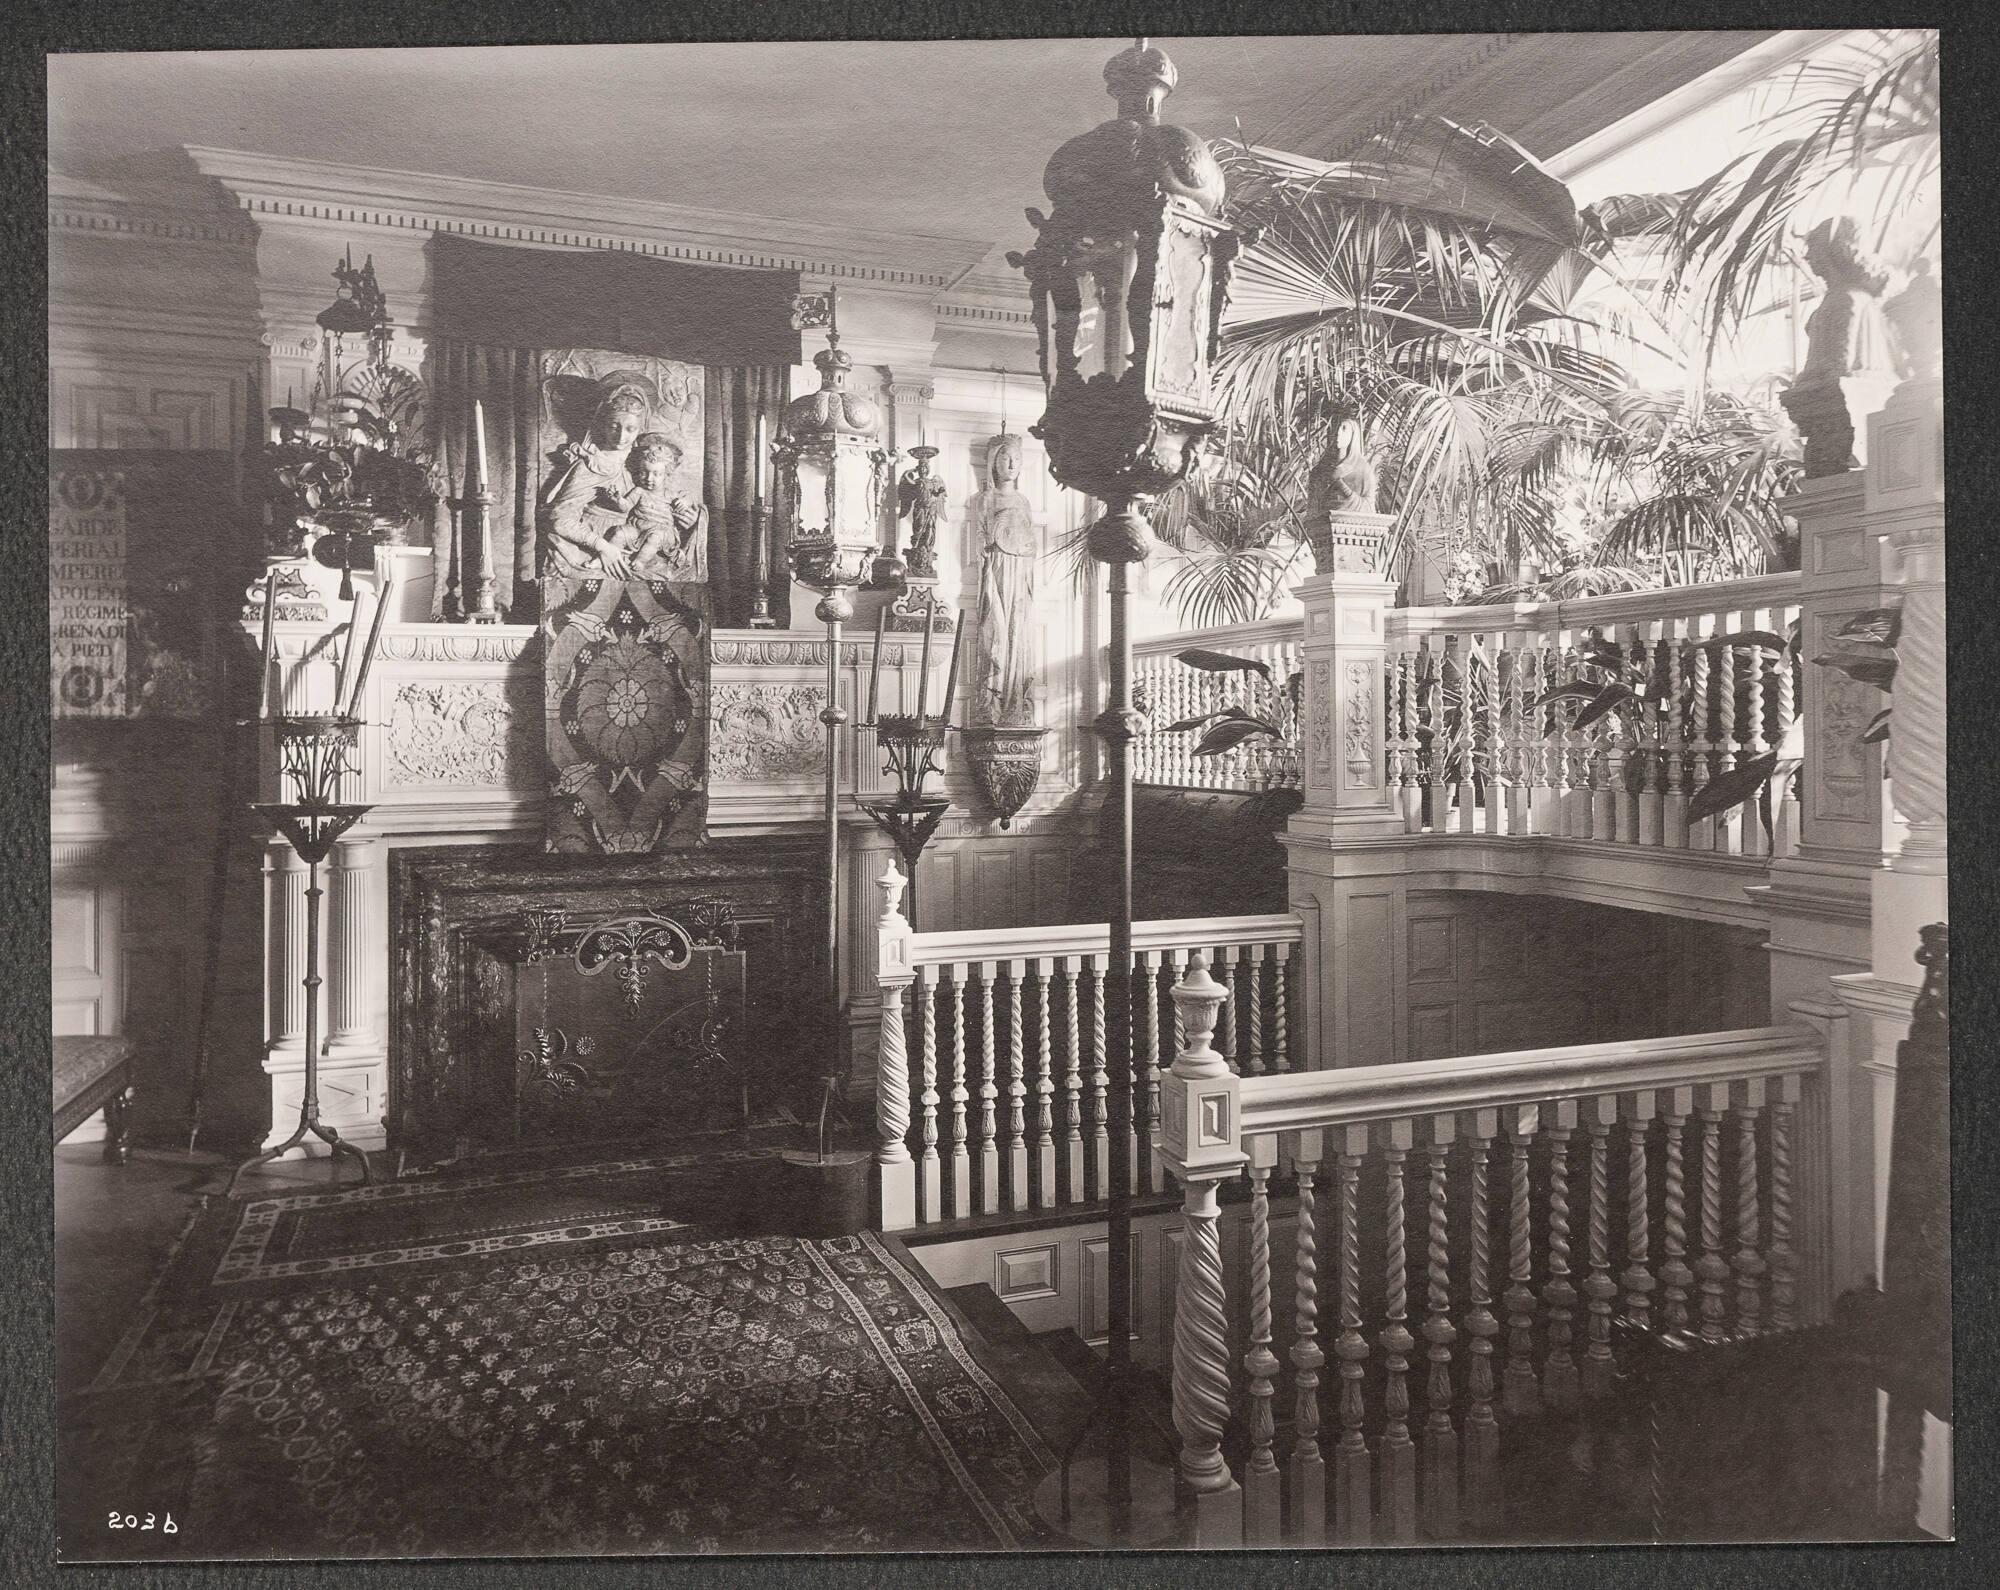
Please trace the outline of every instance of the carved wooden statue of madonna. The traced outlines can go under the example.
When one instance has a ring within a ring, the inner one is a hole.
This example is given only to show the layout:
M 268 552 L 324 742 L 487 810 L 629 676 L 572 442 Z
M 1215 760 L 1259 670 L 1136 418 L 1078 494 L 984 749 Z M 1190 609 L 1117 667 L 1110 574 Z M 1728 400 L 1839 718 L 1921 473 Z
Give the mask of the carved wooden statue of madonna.
M 693 843 L 703 838 L 706 817 L 708 684 L 707 515 L 701 491 L 702 373 L 697 367 L 629 355 L 575 349 L 544 358 L 542 444 L 546 467 L 539 503 L 546 719 L 550 780 L 545 843 L 551 852 L 627 855 Z

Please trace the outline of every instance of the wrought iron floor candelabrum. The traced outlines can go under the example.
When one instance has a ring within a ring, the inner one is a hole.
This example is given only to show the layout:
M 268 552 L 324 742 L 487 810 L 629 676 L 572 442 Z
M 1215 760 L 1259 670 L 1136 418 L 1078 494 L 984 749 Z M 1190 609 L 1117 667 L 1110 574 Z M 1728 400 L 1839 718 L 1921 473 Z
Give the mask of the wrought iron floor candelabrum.
M 230 1196 L 244 1171 L 276 1159 L 313 1137 L 327 1144 L 334 1156 L 348 1155 L 360 1163 L 363 1183 L 373 1180 L 366 1153 L 321 1120 L 318 1081 L 320 1050 L 318 992 L 321 985 L 319 907 L 322 894 L 319 869 L 334 845 L 372 806 L 337 800 L 342 778 L 353 771 L 360 719 L 347 714 L 280 716 L 272 720 L 277 744 L 280 777 L 296 795 L 293 801 L 257 803 L 253 807 L 307 864 L 305 961 L 305 1062 L 303 1091 L 298 1124 L 284 1141 L 244 1161 L 233 1173 L 227 1191 Z
M 916 922 L 916 876 L 918 860 L 951 805 L 948 796 L 927 794 L 925 786 L 944 751 L 950 727 L 944 715 L 920 718 L 913 714 L 885 714 L 869 720 L 898 785 L 895 796 L 861 803 L 864 810 L 895 845 L 908 880 L 905 914 L 914 929 Z

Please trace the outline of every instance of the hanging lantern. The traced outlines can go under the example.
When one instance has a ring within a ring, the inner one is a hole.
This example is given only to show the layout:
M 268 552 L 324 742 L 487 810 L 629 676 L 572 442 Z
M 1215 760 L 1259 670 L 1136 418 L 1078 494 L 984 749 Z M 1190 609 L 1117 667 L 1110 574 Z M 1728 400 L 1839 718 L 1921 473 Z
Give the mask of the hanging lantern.
M 1178 79 L 1167 54 L 1142 39 L 1107 63 L 1104 76 L 1119 115 L 1063 145 L 1047 164 L 1043 181 L 1053 212 L 1027 211 L 1039 234 L 1034 248 L 1007 258 L 1028 276 L 1048 404 L 1033 433 L 1043 441 L 1055 479 L 1108 504 L 1113 511 L 1093 532 L 1092 551 L 1108 561 L 1134 562 L 1145 554 L 1151 533 L 1129 505 L 1164 491 L 1192 470 L 1199 445 L 1218 420 L 1209 380 L 1230 273 L 1245 236 L 1221 218 L 1225 179 L 1205 141 L 1187 129 L 1160 122 L 1159 109 Z
M 886 473 L 878 406 L 874 398 L 850 388 L 853 360 L 840 348 L 832 293 L 802 297 L 793 323 L 799 326 L 826 325 L 829 345 L 814 357 L 822 387 L 787 404 L 773 447 L 778 515 L 787 528 L 793 577 L 816 590 L 830 592 L 867 583 L 874 570 Z

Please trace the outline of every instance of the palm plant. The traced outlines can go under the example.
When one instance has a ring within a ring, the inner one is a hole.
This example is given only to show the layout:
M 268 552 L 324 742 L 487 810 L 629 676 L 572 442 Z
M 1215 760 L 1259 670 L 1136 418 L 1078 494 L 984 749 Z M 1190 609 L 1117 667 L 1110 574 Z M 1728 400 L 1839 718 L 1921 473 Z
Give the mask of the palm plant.
M 1941 87 L 1936 33 L 1880 32 L 1799 67 L 1756 127 L 1761 144 L 1681 194 L 1624 195 L 1593 207 L 1604 240 L 1635 239 L 1657 251 L 1654 302 L 1663 310 L 1687 315 L 1700 330 L 1704 365 L 1726 333 L 1759 299 L 1772 272 L 1791 258 L 1801 223 L 1835 206 L 1860 208 L 1873 234 L 1864 239 L 1871 252 L 1898 256 L 1932 248 L 1939 231 L 1933 199 L 1940 172 Z M 1923 231 L 1910 229 L 1911 214 L 1923 216 Z
M 1394 515 L 1388 555 L 1395 567 L 1419 549 L 1443 563 L 1537 564 L 1610 589 L 1759 567 L 1783 541 L 1784 528 L 1770 501 L 1789 480 L 1775 404 L 1729 399 L 1698 409 L 1678 393 L 1638 394 L 1618 354 L 1665 340 L 1607 265 L 1608 228 L 1575 208 L 1565 187 L 1502 135 L 1425 117 L 1406 124 L 1353 162 L 1314 167 L 1268 150 L 1226 149 L 1234 213 L 1261 233 L 1241 265 L 1216 381 L 1232 437 L 1209 481 L 1170 493 L 1156 517 L 1183 557 L 1167 591 L 1187 621 L 1202 625 L 1262 617 L 1298 572 L 1306 471 L 1324 443 L 1331 396 L 1358 401 L 1377 456 L 1380 505 Z

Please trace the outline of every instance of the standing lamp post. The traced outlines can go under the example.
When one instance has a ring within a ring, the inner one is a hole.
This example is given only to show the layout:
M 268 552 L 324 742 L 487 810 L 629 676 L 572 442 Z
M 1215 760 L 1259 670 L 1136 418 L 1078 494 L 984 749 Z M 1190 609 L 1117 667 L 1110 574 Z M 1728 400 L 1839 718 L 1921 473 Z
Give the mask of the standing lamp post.
M 827 908 L 824 943 L 829 1048 L 821 1110 L 820 1150 L 825 1159 L 827 1110 L 840 1073 L 839 870 L 838 757 L 840 729 L 850 718 L 838 701 L 841 631 L 854 612 L 850 591 L 869 582 L 877 561 L 882 478 L 879 408 L 874 399 L 848 387 L 854 362 L 839 346 L 834 293 L 799 298 L 793 324 L 826 327 L 828 346 L 814 358 L 822 387 L 787 405 L 772 452 L 780 514 L 788 517 L 788 554 L 793 578 L 822 594 L 815 611 L 826 632 L 826 701 L 819 718 L 826 727 L 823 809 L 826 849 Z
M 1129 568 L 1147 555 L 1154 536 L 1139 506 L 1187 475 L 1219 417 L 1209 382 L 1233 260 L 1248 239 L 1221 217 L 1225 178 L 1203 139 L 1161 120 L 1159 110 L 1178 76 L 1166 54 L 1143 38 L 1108 62 L 1104 75 L 1118 115 L 1062 145 L 1045 167 L 1044 185 L 1053 213 L 1026 212 L 1038 235 L 1033 248 L 1007 258 L 1028 277 L 1047 402 L 1037 426 L 1055 480 L 1102 502 L 1108 511 L 1087 531 L 1090 555 L 1106 565 L 1109 606 L 1109 699 L 1095 726 L 1107 748 L 1111 789 L 1107 810 L 1118 879 L 1113 900 L 1107 984 L 1107 1044 L 1112 1071 L 1107 1282 L 1110 1363 L 1105 1398 L 1107 1443 L 1102 1516 L 1074 1524 L 1066 1462 L 1061 1480 L 1060 1517 L 1073 1534 L 1100 1529 L 1106 1543 L 1139 1545 L 1171 1525 L 1152 1508 L 1135 1508 L 1131 1428 L 1131 1144 L 1135 1091 L 1132 1063 L 1132 785 L 1129 745 L 1141 727 L 1131 699 L 1132 652 L 1128 621 Z
M 253 806 L 307 864 L 304 1022 L 305 1056 L 303 1090 L 298 1125 L 284 1141 L 242 1162 L 233 1173 L 224 1196 L 232 1196 L 243 1172 L 280 1157 L 312 1136 L 327 1144 L 335 1157 L 346 1154 L 359 1162 L 364 1185 L 373 1179 L 366 1153 L 321 1120 L 318 1089 L 320 960 L 319 903 L 323 893 L 318 871 L 335 844 L 372 807 L 338 800 L 342 779 L 357 771 L 354 760 L 361 723 L 357 711 L 395 592 L 393 582 L 380 594 L 365 650 L 349 687 L 347 667 L 342 666 L 335 710 L 324 714 L 272 714 L 280 780 L 293 793 L 291 801 L 258 803 Z M 272 627 L 267 618 L 263 631 L 259 702 L 263 707 L 262 681 L 269 678 L 273 656 Z M 350 626 L 347 657 L 352 659 L 355 636 Z

